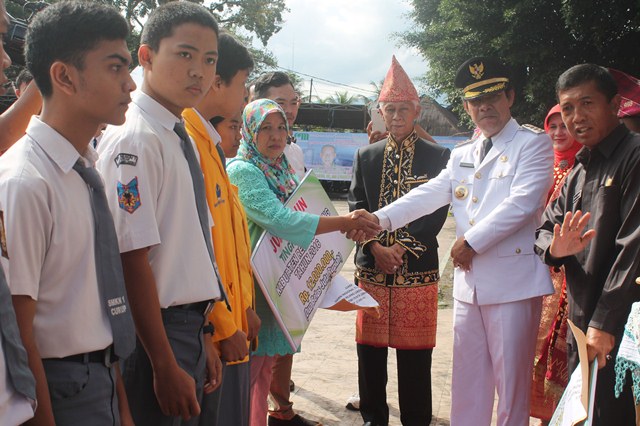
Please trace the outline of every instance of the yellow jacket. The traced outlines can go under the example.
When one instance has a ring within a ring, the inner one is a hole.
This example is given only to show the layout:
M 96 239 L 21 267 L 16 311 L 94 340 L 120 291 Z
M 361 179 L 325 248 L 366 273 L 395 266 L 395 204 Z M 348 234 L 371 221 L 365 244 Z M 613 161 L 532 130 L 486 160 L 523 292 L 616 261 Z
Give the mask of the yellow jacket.
M 207 201 L 214 223 L 212 230 L 212 240 L 221 278 L 229 300 L 231 311 L 227 309 L 224 303 L 216 303 L 209 317 L 215 328 L 214 343 L 226 339 L 241 330 L 247 333 L 246 309 L 253 306 L 254 294 L 253 279 L 250 262 L 250 245 L 245 214 L 237 195 L 237 188 L 230 183 L 224 165 L 210 136 L 198 113 L 192 109 L 185 109 L 183 114 L 186 130 L 195 142 L 200 158 L 200 162 L 204 177 Z M 241 362 L 249 361 L 247 357 Z

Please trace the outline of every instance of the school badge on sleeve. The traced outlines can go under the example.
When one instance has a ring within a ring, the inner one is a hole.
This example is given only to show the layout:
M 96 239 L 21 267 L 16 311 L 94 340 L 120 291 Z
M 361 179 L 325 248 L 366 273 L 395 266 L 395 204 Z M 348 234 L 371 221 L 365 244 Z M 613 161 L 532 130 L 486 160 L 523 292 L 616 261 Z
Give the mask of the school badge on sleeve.
M 136 175 L 128 184 L 123 184 L 120 182 L 117 183 L 118 200 L 120 208 L 126 211 L 131 214 L 135 212 L 141 205 L 141 201 L 138 186 L 138 180 Z

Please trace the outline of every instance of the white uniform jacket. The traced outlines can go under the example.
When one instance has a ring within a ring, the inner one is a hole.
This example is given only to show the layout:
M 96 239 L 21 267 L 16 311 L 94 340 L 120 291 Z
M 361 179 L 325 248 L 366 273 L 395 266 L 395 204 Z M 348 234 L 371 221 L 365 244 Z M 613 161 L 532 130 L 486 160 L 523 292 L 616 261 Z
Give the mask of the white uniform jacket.
M 377 212 L 382 225 L 393 230 L 434 211 L 444 205 L 451 203 L 457 226 L 457 236 L 463 235 L 477 253 L 473 258 L 470 272 L 455 268 L 453 297 L 460 301 L 482 305 L 511 302 L 554 293 L 548 269 L 534 253 L 535 231 L 539 225 L 547 194 L 552 182 L 553 152 L 551 140 L 546 134 L 522 127 L 512 118 L 500 132 L 492 137 L 493 147 L 481 163 L 478 158 L 484 137 L 460 145 L 453 150 L 446 168 L 436 177 L 414 189 L 401 198 Z

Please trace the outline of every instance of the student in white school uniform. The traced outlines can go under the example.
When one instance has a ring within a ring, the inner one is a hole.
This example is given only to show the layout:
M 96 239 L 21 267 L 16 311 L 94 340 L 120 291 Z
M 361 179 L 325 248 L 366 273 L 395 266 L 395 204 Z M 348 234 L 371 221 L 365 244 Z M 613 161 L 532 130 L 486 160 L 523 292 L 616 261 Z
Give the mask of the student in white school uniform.
M 135 85 L 128 73 L 131 57 L 127 47 L 128 25 L 115 8 L 97 3 L 63 2 L 51 6 L 37 15 L 28 29 L 26 45 L 26 62 L 44 99 L 41 116 L 32 118 L 25 135 L 0 158 L 0 209 L 6 231 L 6 243 L 2 251 L 2 265 L 6 271 L 21 335 L 36 382 L 38 404 L 33 424 L 82 424 L 101 425 L 130 424 L 127 400 L 115 360 L 129 355 L 135 343 L 133 322 L 127 305 L 123 278 L 113 224 L 109 215 L 99 176 L 92 165 L 98 154 L 88 145 L 100 122 L 121 124 Z M 94 214 L 101 199 L 106 215 Z
M 35 406 L 35 382 L 28 365 L 27 356 L 21 341 L 13 309 L 10 292 L 7 285 L 4 273 L 0 267 L 0 424 L 11 426 L 20 424 L 33 417 Z M 4 44 L 0 44 L 0 84 L 8 80 L 4 72 L 12 62 L 4 49 Z M 9 21 L 4 2 L 0 0 L 0 36 L 4 37 L 8 31 Z M 0 246 L 6 249 L 6 238 L 3 222 L 0 219 Z M 0 87 L 0 95 L 4 94 L 6 90 L 3 83 Z M 17 371 L 20 377 L 13 377 Z
M 13 426 L 21 424 L 33 417 L 36 406 L 35 381 L 29 367 L 27 355 L 22 343 L 13 308 L 10 292 L 3 272 L 0 267 L 0 409 L 0 425 Z
M 202 392 L 212 392 L 221 382 L 221 363 L 209 337 L 204 338 L 203 332 L 212 333 L 210 325 L 203 327 L 212 302 L 224 294 L 219 284 L 211 243 L 210 216 L 206 203 L 201 171 L 181 119 L 182 109 L 195 106 L 210 88 L 216 72 L 218 26 L 211 13 L 203 7 L 189 2 L 171 2 L 156 9 L 151 13 L 143 29 L 138 57 L 144 72 L 141 90 L 135 93 L 124 126 L 108 126 L 99 145 L 100 159 L 97 166 L 103 174 L 110 207 L 116 226 L 127 288 L 138 335 L 138 343 L 133 355 L 125 363 L 123 374 L 133 417 L 137 425 L 154 425 L 198 424 Z

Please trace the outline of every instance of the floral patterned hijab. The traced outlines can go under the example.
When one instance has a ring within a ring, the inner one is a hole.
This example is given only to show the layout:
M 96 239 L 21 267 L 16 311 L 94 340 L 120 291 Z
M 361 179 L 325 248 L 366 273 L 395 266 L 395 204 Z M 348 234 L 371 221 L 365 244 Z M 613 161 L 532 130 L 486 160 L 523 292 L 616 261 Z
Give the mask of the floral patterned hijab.
M 265 99 L 260 99 L 250 103 L 245 107 L 242 117 L 243 122 L 242 133 L 242 138 L 238 152 L 238 156 L 248 162 L 252 163 L 263 172 L 271 189 L 283 203 L 294 190 L 298 184 L 298 180 L 284 153 L 274 160 L 264 156 L 257 150 L 257 138 L 260 127 L 268 114 L 277 113 L 281 114 L 288 132 L 288 127 L 285 113 L 277 103 L 271 100 Z

